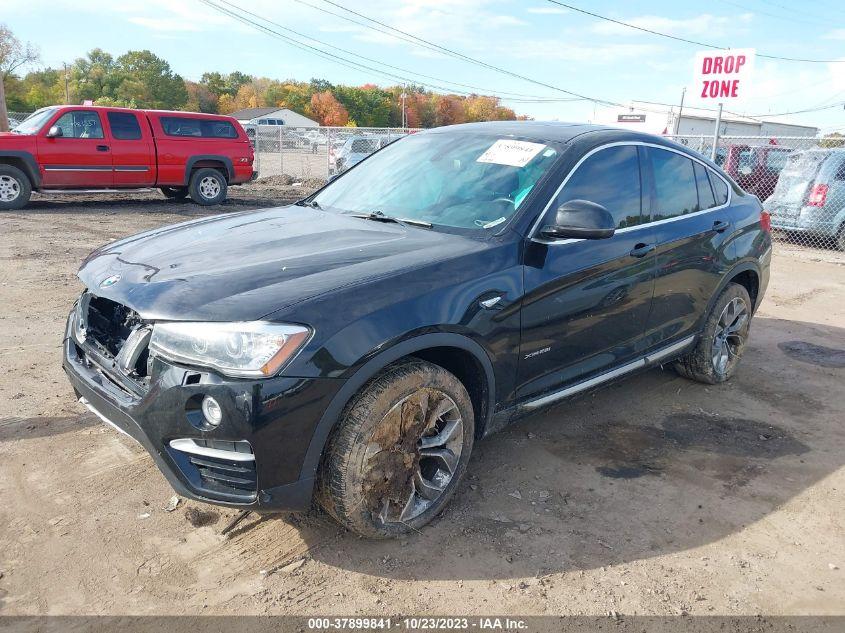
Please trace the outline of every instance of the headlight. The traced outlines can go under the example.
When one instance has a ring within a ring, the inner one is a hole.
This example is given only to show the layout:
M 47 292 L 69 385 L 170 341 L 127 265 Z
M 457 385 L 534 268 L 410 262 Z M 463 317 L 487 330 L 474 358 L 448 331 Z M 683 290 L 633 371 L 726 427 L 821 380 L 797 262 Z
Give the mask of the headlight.
M 177 362 L 214 368 L 227 375 L 238 377 L 265 377 L 275 375 L 289 359 L 304 345 L 312 332 L 309 328 L 297 325 L 251 322 L 220 323 L 208 322 L 170 322 L 155 324 L 150 343 L 150 351 Z

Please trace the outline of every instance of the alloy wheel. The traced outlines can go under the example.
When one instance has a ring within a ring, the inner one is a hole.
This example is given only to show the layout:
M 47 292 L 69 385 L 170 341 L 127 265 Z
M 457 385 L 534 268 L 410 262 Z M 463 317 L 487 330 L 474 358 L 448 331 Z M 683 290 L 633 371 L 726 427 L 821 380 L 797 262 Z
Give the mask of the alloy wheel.
M 12 202 L 20 196 L 21 192 L 21 187 L 19 182 L 13 177 L 6 175 L 2 175 L 0 178 L 0 202 Z
M 748 308 L 744 300 L 738 297 L 731 300 L 724 308 L 717 323 L 712 346 L 712 361 L 715 371 L 720 374 L 725 374 L 730 362 L 739 356 L 745 337 L 743 330 L 749 318 Z
M 210 176 L 206 176 L 199 182 L 199 191 L 204 198 L 209 200 L 213 199 L 219 195 L 221 190 L 221 185 L 217 178 Z
M 373 442 L 365 468 L 368 473 L 377 473 L 378 479 L 385 477 L 391 483 L 379 481 L 371 482 L 369 488 L 381 492 L 380 498 L 371 500 L 370 506 L 376 508 L 379 520 L 383 523 L 405 523 L 421 515 L 443 496 L 456 473 L 464 442 L 463 422 L 458 406 L 452 398 L 440 390 L 423 387 L 399 401 L 385 415 L 378 429 L 399 429 L 398 441 L 389 446 Z M 374 438 L 381 433 L 377 430 Z

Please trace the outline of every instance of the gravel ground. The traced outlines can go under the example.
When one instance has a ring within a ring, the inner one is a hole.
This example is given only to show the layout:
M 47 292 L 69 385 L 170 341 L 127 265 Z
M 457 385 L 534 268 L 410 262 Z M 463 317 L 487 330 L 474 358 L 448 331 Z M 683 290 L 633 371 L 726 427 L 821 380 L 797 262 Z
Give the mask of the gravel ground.
M 77 403 L 59 365 L 64 318 L 81 287 L 74 274 L 83 257 L 101 243 L 149 228 L 207 214 L 272 205 L 298 198 L 303 188 L 264 182 L 232 189 L 228 203 L 212 209 L 162 199 L 160 193 L 36 198 L 30 210 L 0 215 L 0 534 L 0 613 L 7 614 L 589 614 L 845 614 L 845 468 L 845 390 L 845 256 L 776 245 L 771 286 L 753 325 L 750 343 L 737 377 L 728 384 L 708 388 L 657 368 L 535 415 L 476 446 L 468 478 L 443 516 L 420 533 L 399 541 L 366 541 L 346 532 L 320 514 L 249 516 L 224 535 L 236 512 L 181 500 L 173 510 L 171 489 L 143 450 L 102 424 Z

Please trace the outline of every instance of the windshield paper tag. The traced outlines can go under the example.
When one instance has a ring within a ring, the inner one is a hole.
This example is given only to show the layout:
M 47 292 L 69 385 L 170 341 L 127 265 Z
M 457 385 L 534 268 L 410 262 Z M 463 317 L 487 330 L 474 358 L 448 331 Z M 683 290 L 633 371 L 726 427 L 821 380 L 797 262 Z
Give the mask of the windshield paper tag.
M 489 163 L 519 167 L 523 167 L 529 163 L 540 151 L 547 147 L 543 144 L 522 141 L 499 139 L 477 159 L 477 162 L 484 163 Z

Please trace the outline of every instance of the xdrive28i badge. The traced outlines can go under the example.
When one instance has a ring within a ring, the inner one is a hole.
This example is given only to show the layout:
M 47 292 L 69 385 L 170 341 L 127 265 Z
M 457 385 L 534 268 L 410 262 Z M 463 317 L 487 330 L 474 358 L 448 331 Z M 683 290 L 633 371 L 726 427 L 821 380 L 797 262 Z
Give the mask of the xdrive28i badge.
M 116 274 L 105 278 L 99 284 L 99 288 L 107 288 L 113 286 L 121 280 L 121 275 Z

